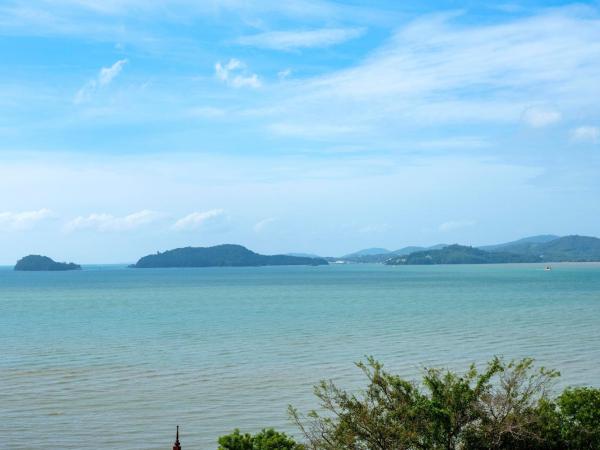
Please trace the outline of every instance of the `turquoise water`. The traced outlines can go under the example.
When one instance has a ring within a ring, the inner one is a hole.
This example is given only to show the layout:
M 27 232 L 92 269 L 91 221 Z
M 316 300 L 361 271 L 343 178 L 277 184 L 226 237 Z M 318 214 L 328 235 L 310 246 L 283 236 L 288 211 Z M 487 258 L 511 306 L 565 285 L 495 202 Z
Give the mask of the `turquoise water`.
M 393 370 L 413 378 L 427 364 L 463 369 L 469 362 L 482 362 L 497 354 L 511 357 L 534 356 L 539 362 L 563 371 L 562 385 L 589 384 L 600 386 L 600 264 L 558 264 L 548 273 L 540 265 L 393 267 L 370 265 L 307 267 L 177 269 L 129 269 L 111 266 L 86 268 L 81 272 L 25 273 L 0 268 L 0 447 L 9 449 L 170 449 L 176 423 L 182 426 L 182 443 L 185 449 L 216 449 L 215 439 L 235 427 L 251 432 L 267 425 L 294 432 L 285 411 L 290 403 L 303 410 L 316 406 L 311 388 L 320 378 L 331 378 L 350 388 L 360 386 L 361 374 L 351 363 L 372 354 Z

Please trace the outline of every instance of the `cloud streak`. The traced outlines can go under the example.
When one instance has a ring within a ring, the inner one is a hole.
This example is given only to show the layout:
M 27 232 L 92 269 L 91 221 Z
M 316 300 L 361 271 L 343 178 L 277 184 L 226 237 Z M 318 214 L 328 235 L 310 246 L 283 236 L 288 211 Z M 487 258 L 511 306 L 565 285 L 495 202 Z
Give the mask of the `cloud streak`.
M 66 223 L 64 228 L 66 232 L 72 232 L 86 230 L 91 230 L 103 232 L 116 232 L 131 231 L 150 224 L 158 220 L 162 215 L 156 211 L 146 210 L 142 210 L 125 216 L 119 217 L 104 213 L 93 213 L 87 216 L 79 216 Z
M 271 217 L 270 218 L 266 218 L 256 223 L 253 227 L 254 232 L 259 233 L 263 232 L 266 229 L 272 224 L 278 220 L 277 218 Z
M 364 34 L 365 28 L 325 28 L 321 29 L 304 31 L 271 31 L 239 38 L 236 42 L 241 45 L 284 51 L 288 51 L 297 49 L 327 47 L 343 43 L 349 40 L 357 38 Z
M 227 217 L 225 211 L 221 209 L 214 209 L 202 212 L 193 212 L 181 218 L 174 223 L 171 228 L 176 231 L 192 231 L 207 228 L 213 229 L 221 227 L 227 221 Z
M 18 231 L 31 230 L 39 223 L 53 217 L 54 215 L 50 209 L 43 208 L 38 210 L 18 212 L 0 212 L 0 230 L 5 231 Z
M 575 142 L 584 143 L 598 143 L 600 140 L 600 127 L 594 126 L 580 126 L 571 130 L 571 140 Z
M 600 71 L 600 20 L 586 10 L 564 8 L 505 22 L 478 25 L 461 23 L 454 15 L 436 15 L 422 17 L 400 28 L 387 43 L 353 67 L 294 83 L 275 100 L 279 107 L 268 130 L 281 131 L 281 116 L 285 117 L 286 123 L 302 123 L 304 128 L 338 126 L 342 116 L 344 127 L 363 131 L 362 135 L 383 139 L 390 136 L 401 136 L 403 131 L 443 125 L 510 125 L 524 121 L 527 125 L 540 128 L 558 123 L 564 115 L 582 108 L 595 108 L 593 100 L 600 92 L 596 74 Z M 556 107 L 530 107 L 537 104 L 543 104 L 551 98 Z
M 74 99 L 74 103 L 79 104 L 90 100 L 91 98 L 99 89 L 109 85 L 121 72 L 124 66 L 128 61 L 126 58 L 115 62 L 112 66 L 101 68 L 96 78 L 88 81 L 76 94 Z
M 226 84 L 235 88 L 249 87 L 252 88 L 259 88 L 262 84 L 257 74 L 253 73 L 248 73 L 246 69 L 246 65 L 238 59 L 232 58 L 226 63 L 217 62 L 215 65 L 215 74 L 218 79 Z
M 522 118 L 525 123 L 531 127 L 536 128 L 542 128 L 556 123 L 561 120 L 561 113 L 556 110 L 551 108 L 535 107 L 531 107 L 526 109 L 523 114 Z

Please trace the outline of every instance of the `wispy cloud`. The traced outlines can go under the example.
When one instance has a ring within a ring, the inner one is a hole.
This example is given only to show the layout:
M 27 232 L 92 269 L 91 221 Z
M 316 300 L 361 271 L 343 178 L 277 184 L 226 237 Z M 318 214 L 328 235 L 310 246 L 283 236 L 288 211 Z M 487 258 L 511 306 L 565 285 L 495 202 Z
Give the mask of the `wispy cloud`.
M 278 220 L 277 218 L 271 217 L 270 218 L 266 218 L 258 222 L 253 226 L 253 230 L 257 233 L 261 233 L 262 232 L 272 224 Z
M 571 130 L 571 140 L 575 142 L 588 143 L 598 143 L 600 140 L 600 127 L 596 126 L 580 126 Z
M 530 126 L 534 128 L 542 128 L 556 123 L 561 120 L 561 113 L 557 110 L 552 108 L 544 107 L 530 107 L 525 110 L 522 117 L 523 122 Z
M 0 212 L 0 230 L 5 231 L 17 231 L 30 230 L 37 224 L 42 221 L 52 218 L 54 215 L 51 210 L 44 208 L 32 211 L 14 212 Z
M 236 42 L 242 45 L 286 51 L 303 48 L 326 47 L 342 43 L 351 39 L 357 38 L 364 34 L 365 28 L 323 28 L 325 29 L 290 31 L 271 31 L 239 38 Z
M 458 221 L 448 221 L 443 223 L 438 226 L 438 230 L 442 232 L 447 232 L 455 230 L 469 227 L 474 226 L 477 222 L 470 220 L 462 220 Z
M 110 84 L 119 74 L 122 70 L 124 66 L 128 61 L 127 59 L 123 59 L 116 62 L 111 66 L 101 68 L 96 78 L 89 80 L 76 94 L 74 100 L 76 104 L 82 103 L 89 100 L 97 90 Z
M 287 68 L 283 70 L 282 70 L 277 73 L 278 78 L 281 80 L 287 79 L 292 73 L 293 72 L 291 68 Z
M 491 124 L 506 125 L 525 121 L 529 126 L 542 127 L 559 122 L 563 115 L 582 107 L 595 108 L 591 93 L 600 94 L 596 76 L 600 68 L 600 21 L 586 10 L 564 8 L 504 22 L 477 24 L 460 22 L 452 15 L 425 16 L 401 27 L 387 43 L 354 66 L 300 82 L 290 83 L 289 90 L 282 93 L 272 129 L 278 131 L 287 130 L 280 125 L 282 112 L 287 123 L 302 123 L 304 128 L 338 126 L 342 116 L 345 127 L 367 131 L 369 137 L 377 136 L 379 142 L 387 136 L 401 136 L 403 130 L 453 124 L 472 125 Z M 542 105 L 550 99 L 556 107 L 531 107 L 538 104 Z
M 94 230 L 104 232 L 114 232 L 134 230 L 154 222 L 161 218 L 162 214 L 158 212 L 149 210 L 143 210 L 122 217 L 118 217 L 111 214 L 101 213 L 93 213 L 87 216 L 79 216 L 66 223 L 64 229 L 68 232 L 72 232 L 82 230 Z
M 253 73 L 249 73 L 246 69 L 246 65 L 238 59 L 232 58 L 226 63 L 217 62 L 215 65 L 215 74 L 218 79 L 231 86 L 237 88 L 245 87 L 258 88 L 261 86 L 261 82 L 257 74 Z
M 210 228 L 211 230 L 223 228 L 228 220 L 226 212 L 221 209 L 213 209 L 202 212 L 193 212 L 178 220 L 172 225 L 172 229 L 178 231 L 190 231 L 205 228 Z

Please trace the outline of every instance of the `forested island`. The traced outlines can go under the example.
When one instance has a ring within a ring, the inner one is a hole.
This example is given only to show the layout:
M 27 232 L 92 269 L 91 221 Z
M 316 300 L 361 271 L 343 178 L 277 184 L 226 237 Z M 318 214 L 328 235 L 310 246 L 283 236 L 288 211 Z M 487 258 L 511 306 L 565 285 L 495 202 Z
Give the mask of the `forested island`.
M 183 267 L 221 267 L 230 266 L 234 267 L 255 266 L 307 265 L 314 266 L 329 264 L 326 260 L 321 258 L 281 255 L 262 255 L 254 252 L 240 245 L 227 244 L 210 247 L 190 247 L 180 248 L 145 256 L 129 267 L 138 268 L 160 268 Z
M 480 247 L 474 247 L 455 244 L 451 245 L 439 244 L 428 248 L 418 247 L 407 247 L 394 251 L 387 251 L 383 249 L 367 249 L 337 259 L 343 262 L 362 263 L 382 263 L 390 265 L 466 264 L 518 263 L 537 262 L 591 262 L 600 261 L 600 239 L 594 237 L 574 235 L 561 237 L 552 235 L 538 235 L 507 243 Z M 376 253 L 377 250 L 383 250 L 387 253 Z
M 384 264 L 391 265 L 419 265 L 442 264 L 479 264 L 510 263 L 541 262 L 542 260 L 539 256 L 533 255 L 522 255 L 506 252 L 490 252 L 472 247 L 453 244 L 438 250 L 430 250 L 415 252 L 408 255 L 394 257 L 387 260 Z
M 73 263 L 57 262 L 47 256 L 37 255 L 29 255 L 18 260 L 14 268 L 17 271 L 61 271 L 80 270 L 81 266 L 77 264 Z

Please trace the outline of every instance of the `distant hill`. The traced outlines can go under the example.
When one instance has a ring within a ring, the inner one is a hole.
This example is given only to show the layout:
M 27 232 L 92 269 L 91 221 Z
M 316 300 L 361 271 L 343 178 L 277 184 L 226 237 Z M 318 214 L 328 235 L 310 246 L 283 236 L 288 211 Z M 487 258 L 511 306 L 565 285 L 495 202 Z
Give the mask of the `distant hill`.
M 46 256 L 38 255 L 29 255 L 18 260 L 14 268 L 17 271 L 59 271 L 80 270 L 82 266 L 72 263 L 56 262 L 52 259 Z
M 300 257 L 315 258 L 321 258 L 321 256 L 315 254 L 305 253 L 299 253 L 289 252 L 291 253 L 286 253 L 283 255 L 288 256 Z
M 527 253 L 529 249 L 536 246 L 536 245 L 546 243 L 560 238 L 560 236 L 554 235 L 536 235 L 505 243 L 477 247 L 483 250 L 490 251 L 506 251 L 516 253 Z
M 327 261 L 321 258 L 300 257 L 284 255 L 276 255 L 270 256 L 257 254 L 240 245 L 226 244 L 210 247 L 188 247 L 175 249 L 142 257 L 137 263 L 131 266 L 135 268 L 202 267 L 229 266 L 263 266 L 286 265 L 328 265 Z
M 363 249 L 353 253 L 341 257 L 341 259 L 357 258 L 358 257 L 378 255 L 388 254 L 391 253 L 390 250 L 384 248 L 380 248 L 374 247 L 376 248 L 371 248 Z
M 470 247 L 459 245 L 438 244 L 430 247 L 407 246 L 391 252 L 383 248 L 369 248 L 336 259 L 352 263 L 418 264 L 500 263 L 517 262 L 567 262 L 600 261 L 600 239 L 594 237 L 578 236 L 577 235 L 561 237 L 553 235 L 537 235 L 506 243 L 476 247 Z
M 419 251 L 435 249 L 439 249 L 447 246 L 447 244 L 439 244 L 429 247 L 408 246 L 394 251 L 390 251 L 382 248 L 377 248 L 367 249 L 348 255 L 342 257 L 338 259 L 348 262 L 359 263 L 383 263 L 389 259 L 398 256 L 407 255 L 414 252 Z
M 441 249 L 448 246 L 448 244 L 438 244 L 431 246 L 427 247 L 415 246 L 409 246 L 393 251 L 392 253 L 399 256 L 406 255 L 419 251 L 430 250 L 436 250 Z
M 574 235 L 561 237 L 554 237 L 551 235 L 541 235 L 523 239 L 515 242 L 503 244 L 496 246 L 481 247 L 482 250 L 488 248 L 493 252 L 501 251 L 524 255 L 539 256 L 543 261 L 552 262 L 565 262 L 569 261 L 573 262 L 600 261 L 600 238 Z
M 504 263 L 531 262 L 540 262 L 541 258 L 536 256 L 528 255 L 521 255 L 504 252 L 490 252 L 476 248 L 455 244 L 436 250 L 426 250 L 412 253 L 408 255 L 398 256 L 387 260 L 384 264 L 391 265 L 421 265 L 444 264 L 481 264 Z
M 553 262 L 569 261 L 574 262 L 600 261 L 600 239 L 593 237 L 573 235 L 559 238 L 542 244 L 538 244 L 529 250 L 529 254 L 535 254 L 540 256 L 544 261 Z

